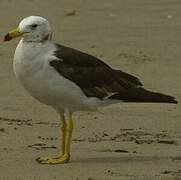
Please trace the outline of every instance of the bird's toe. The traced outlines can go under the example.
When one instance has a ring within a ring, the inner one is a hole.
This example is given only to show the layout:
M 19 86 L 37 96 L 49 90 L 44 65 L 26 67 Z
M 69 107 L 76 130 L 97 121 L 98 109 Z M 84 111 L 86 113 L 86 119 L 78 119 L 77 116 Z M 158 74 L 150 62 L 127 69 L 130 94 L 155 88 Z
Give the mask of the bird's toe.
M 69 161 L 70 157 L 66 155 L 61 155 L 63 156 L 53 157 L 55 158 L 49 157 L 40 157 L 36 159 L 37 162 L 41 164 L 60 164 L 67 163 Z

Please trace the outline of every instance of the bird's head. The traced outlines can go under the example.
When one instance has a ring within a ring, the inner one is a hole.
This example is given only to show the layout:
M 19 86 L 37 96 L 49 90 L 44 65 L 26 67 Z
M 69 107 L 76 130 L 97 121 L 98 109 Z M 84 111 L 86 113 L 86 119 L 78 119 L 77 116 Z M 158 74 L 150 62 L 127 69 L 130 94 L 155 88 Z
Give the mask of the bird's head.
M 51 38 L 51 29 L 49 23 L 46 19 L 39 16 L 30 16 L 25 18 L 20 22 L 19 27 L 11 31 L 4 37 L 4 41 L 9 41 L 14 38 L 18 37 L 22 37 L 24 41 L 31 42 L 41 42 Z

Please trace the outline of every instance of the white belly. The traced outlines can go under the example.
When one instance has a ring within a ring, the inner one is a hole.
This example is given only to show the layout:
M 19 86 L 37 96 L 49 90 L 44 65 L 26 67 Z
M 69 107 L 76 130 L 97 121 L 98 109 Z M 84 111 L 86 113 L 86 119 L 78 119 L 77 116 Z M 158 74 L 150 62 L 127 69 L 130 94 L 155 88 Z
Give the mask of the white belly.
M 30 94 L 41 102 L 48 105 L 53 106 L 57 110 L 62 110 L 67 108 L 73 111 L 90 109 L 95 106 L 97 102 L 97 98 L 87 98 L 78 86 L 72 82 L 66 79 L 56 72 L 54 68 L 49 65 L 49 61 L 47 57 L 42 58 L 41 52 L 35 52 L 38 54 L 34 54 L 34 57 L 32 57 L 32 54 L 28 54 L 29 52 L 24 48 L 28 48 L 23 46 L 24 50 L 23 52 L 27 52 L 26 54 L 22 52 L 22 44 L 21 41 L 16 50 L 15 55 L 13 66 L 14 66 L 14 70 L 16 77 L 20 80 L 24 87 Z M 43 48 L 41 47 L 40 51 Z

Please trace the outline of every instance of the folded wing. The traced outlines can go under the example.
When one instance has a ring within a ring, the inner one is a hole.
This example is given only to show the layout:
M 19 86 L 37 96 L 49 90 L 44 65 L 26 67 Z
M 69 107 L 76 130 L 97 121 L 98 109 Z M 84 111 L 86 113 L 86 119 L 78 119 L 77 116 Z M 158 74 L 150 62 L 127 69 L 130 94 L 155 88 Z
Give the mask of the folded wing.
M 104 98 L 114 99 L 132 102 L 163 102 L 176 103 L 173 97 L 162 94 L 149 91 L 145 90 L 142 86 L 142 84 L 139 79 L 127 73 L 117 70 L 113 69 L 105 63 L 97 58 L 88 54 L 79 51 L 71 48 L 56 44 L 57 50 L 54 55 L 58 58 L 50 61 L 50 65 L 55 68 L 56 71 L 64 77 L 70 80 L 80 87 L 81 89 L 87 97 L 96 97 L 103 100 Z

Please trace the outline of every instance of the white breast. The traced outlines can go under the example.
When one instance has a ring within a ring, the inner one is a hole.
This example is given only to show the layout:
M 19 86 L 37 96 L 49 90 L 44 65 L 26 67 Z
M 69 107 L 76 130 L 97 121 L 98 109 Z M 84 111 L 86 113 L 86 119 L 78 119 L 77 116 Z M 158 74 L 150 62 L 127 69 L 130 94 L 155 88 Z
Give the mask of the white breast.
M 50 60 L 56 59 L 53 54 L 55 50 L 54 44 L 48 42 L 43 44 L 33 43 L 25 43 L 21 40 L 16 49 L 15 53 L 13 66 L 16 77 L 20 80 L 24 87 L 30 94 L 41 102 L 54 107 L 56 110 L 68 108 L 73 111 L 78 110 L 82 110 L 91 108 L 96 106 L 92 105 L 98 102 L 96 98 L 87 98 L 83 93 L 79 87 L 75 84 L 67 79 L 66 79 L 56 72 L 54 68 L 49 65 Z

